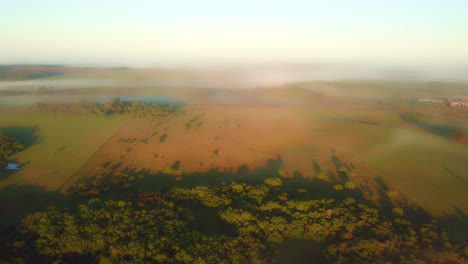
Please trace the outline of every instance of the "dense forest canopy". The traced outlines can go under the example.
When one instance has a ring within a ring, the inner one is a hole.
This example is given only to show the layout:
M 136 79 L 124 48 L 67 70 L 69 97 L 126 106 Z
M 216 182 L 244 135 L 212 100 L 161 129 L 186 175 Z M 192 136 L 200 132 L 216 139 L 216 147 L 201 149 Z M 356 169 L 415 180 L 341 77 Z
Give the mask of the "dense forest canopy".
M 306 185 L 296 186 L 291 179 L 274 177 L 265 179 L 263 183 L 252 184 L 234 180 L 219 184 L 188 187 L 175 187 L 154 192 L 139 191 L 134 185 L 143 180 L 145 176 L 120 172 L 106 177 L 99 175 L 80 180 L 67 191 L 72 206 L 57 206 L 28 215 L 6 242 L 2 257 L 4 261 L 15 261 L 19 263 L 253 263 L 267 263 L 278 262 L 285 246 L 292 241 L 311 246 L 306 261 L 324 261 L 335 263 L 462 263 L 468 252 L 468 246 L 450 241 L 435 219 L 425 218 L 415 220 L 403 205 L 396 202 L 390 214 L 383 213 L 378 206 L 361 199 L 353 184 L 344 184 L 343 188 L 335 191 L 336 198 L 323 197 L 315 193 Z M 316 178 L 316 182 L 329 187 L 334 185 Z

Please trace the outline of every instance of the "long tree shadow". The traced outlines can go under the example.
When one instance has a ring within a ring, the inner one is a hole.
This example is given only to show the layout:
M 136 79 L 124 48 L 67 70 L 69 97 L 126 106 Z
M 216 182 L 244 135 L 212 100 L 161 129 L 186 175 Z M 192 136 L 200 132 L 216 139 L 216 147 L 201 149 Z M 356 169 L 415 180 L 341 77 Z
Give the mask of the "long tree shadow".
M 0 127 L 0 133 L 6 133 L 11 135 L 15 137 L 23 144 L 25 150 L 26 149 L 30 147 L 35 144 L 39 143 L 39 142 L 44 139 L 38 136 L 39 127 L 37 126 L 9 126 L 5 127 Z
M 63 195 L 55 191 L 48 190 L 45 188 L 35 185 L 9 185 L 0 189 L 0 216 L 0 227 L 3 228 L 13 225 L 26 215 L 32 212 L 43 209 L 48 205 L 67 206 L 63 202 L 65 201 Z
M 20 224 L 23 218 L 32 213 L 45 210 L 47 206 L 54 205 L 63 207 L 65 208 L 72 207 L 77 203 L 64 203 L 69 200 L 61 194 L 55 191 L 51 191 L 35 185 L 11 185 L 0 188 L 0 258 L 5 259 L 11 258 L 11 248 L 7 245 L 12 241 L 17 241 L 22 235 Z M 36 250 L 32 248 L 28 248 L 28 253 L 25 259 L 26 263 L 43 263 L 42 258 Z
M 428 220 L 431 216 L 428 212 L 421 207 L 410 203 L 406 198 L 401 196 L 396 199 L 390 196 L 392 193 L 382 177 L 376 176 L 374 179 L 377 184 L 377 189 L 373 189 L 368 186 L 361 186 L 358 188 L 345 188 L 339 192 L 333 187 L 337 184 L 343 184 L 350 180 L 346 172 L 340 171 L 338 166 L 336 174 L 329 170 L 328 173 L 328 180 L 315 178 L 306 178 L 297 171 L 294 172 L 292 177 L 282 178 L 284 183 L 281 188 L 287 192 L 292 194 L 291 198 L 296 199 L 311 199 L 330 198 L 340 200 L 348 198 L 352 198 L 360 203 L 375 207 L 376 205 L 384 216 L 391 218 L 395 216 L 393 210 L 396 207 L 402 208 L 406 217 L 415 222 L 423 222 Z M 155 192 L 166 191 L 174 187 L 181 188 L 192 188 L 199 185 L 212 186 L 233 182 L 241 182 L 253 185 L 262 183 L 266 178 L 279 177 L 278 170 L 282 169 L 282 160 L 280 156 L 276 159 L 267 160 L 264 166 L 260 166 L 250 170 L 247 165 L 243 165 L 236 169 L 230 170 L 221 170 L 213 168 L 205 172 L 184 173 L 178 177 L 162 172 L 153 173 L 148 169 L 144 168 L 139 170 L 129 168 L 125 168 L 123 172 L 129 175 L 140 175 L 144 178 L 134 184 L 135 189 L 139 191 Z M 344 166 L 342 162 L 334 155 L 334 160 L 337 165 Z M 372 201 L 369 196 L 375 193 L 378 197 L 378 201 Z M 313 163 L 314 168 L 319 168 L 319 163 Z M 306 192 L 299 192 L 300 189 L 306 189 Z M 113 172 L 107 176 L 112 177 Z
M 426 210 L 422 207 L 416 204 L 410 202 L 407 197 L 402 194 L 395 191 L 391 191 L 389 187 L 385 182 L 383 178 L 377 175 L 374 179 L 378 186 L 376 192 L 378 196 L 378 201 L 380 210 L 382 214 L 391 217 L 394 213 L 393 208 L 399 208 L 403 209 L 404 214 L 406 218 L 417 224 L 422 223 L 431 219 L 431 214 Z
M 358 186 L 354 188 L 345 188 L 340 191 L 335 190 L 335 185 L 343 185 L 349 178 L 345 179 L 338 177 L 330 170 L 328 179 L 306 178 L 297 171 L 290 177 L 281 177 L 283 184 L 280 191 L 288 193 L 290 199 L 302 200 L 321 199 L 328 198 L 338 200 L 343 200 L 347 198 L 353 198 L 357 202 L 378 209 L 381 216 L 388 219 L 403 217 L 418 225 L 426 223 L 432 219 L 439 219 L 444 228 L 449 227 L 449 239 L 460 239 L 467 236 L 467 226 L 463 221 L 467 220 L 466 215 L 459 213 L 454 215 L 449 214 L 438 217 L 432 215 L 422 207 L 410 202 L 407 198 L 400 194 L 395 198 L 392 191 L 382 177 L 376 176 L 373 181 L 377 184 L 376 188 L 368 186 Z M 266 161 L 265 165 L 252 169 L 245 165 L 233 170 L 220 170 L 216 168 L 203 172 L 184 173 L 178 176 L 161 172 L 153 173 L 148 169 L 144 168 L 137 170 L 133 168 L 125 168 L 122 172 L 129 175 L 142 176 L 142 179 L 136 181 L 130 189 L 121 189 L 114 193 L 108 194 L 104 193 L 100 196 L 116 199 L 133 199 L 138 192 L 165 192 L 175 188 L 192 188 L 198 186 L 217 186 L 234 182 L 245 183 L 249 185 L 262 184 L 266 178 L 279 177 L 278 171 L 282 166 L 282 160 L 279 158 Z M 198 227 L 205 232 L 223 233 L 230 229 L 219 220 L 215 210 L 204 208 L 196 211 Z M 395 213 L 394 208 L 401 208 L 404 213 L 404 217 Z M 374 194 L 378 197 L 377 201 L 369 198 Z M 116 172 L 111 172 L 107 177 L 111 177 Z
M 447 174 L 454 178 L 456 180 L 460 182 L 460 184 L 467 185 L 468 185 L 468 181 L 460 175 L 448 167 L 444 165 L 441 166 L 441 167 L 445 172 L 446 170 Z
M 196 186 L 214 186 L 222 184 L 228 184 L 231 182 L 241 182 L 251 185 L 262 184 L 266 178 L 276 177 L 280 177 L 278 172 L 282 167 L 282 160 L 279 156 L 277 159 L 271 159 L 266 161 L 265 165 L 250 169 L 245 164 L 236 169 L 228 170 L 222 170 L 214 168 L 204 172 L 200 172 L 182 173 L 182 175 L 172 175 L 161 171 L 154 173 L 148 169 L 144 168 L 138 170 L 134 168 L 124 168 L 122 172 L 128 175 L 143 176 L 132 185 L 135 191 L 154 192 L 162 192 L 170 190 L 172 188 L 192 188 Z M 328 179 L 308 178 L 304 177 L 300 172 L 295 171 L 291 177 L 283 178 L 282 190 L 292 194 L 292 199 L 312 199 L 329 198 L 341 200 L 350 197 L 361 203 L 368 205 L 377 206 L 364 193 L 373 193 L 369 187 L 354 188 L 345 188 L 340 191 L 336 191 L 334 187 L 337 183 L 343 185 L 350 179 L 346 176 L 346 172 L 341 172 L 342 176 L 338 176 L 331 171 L 328 171 Z M 403 206 L 400 199 L 399 204 L 393 202 L 387 193 L 389 188 L 381 177 L 375 177 L 378 184 L 378 189 L 373 191 L 379 195 L 379 203 L 378 205 L 385 214 L 390 217 L 392 216 L 392 209 L 397 205 Z M 411 214 L 416 211 L 414 208 L 407 206 L 405 212 Z M 106 176 L 110 179 L 116 171 L 112 171 Z M 300 192 L 299 189 L 306 189 L 306 192 Z
M 279 171 L 282 167 L 282 158 L 267 160 L 263 166 L 252 169 L 244 165 L 232 170 L 221 170 L 214 168 L 206 172 L 183 173 L 182 175 L 173 175 L 162 172 L 153 173 L 148 169 L 125 168 L 121 170 L 117 167 L 106 175 L 80 179 L 76 185 L 90 185 L 99 189 L 99 192 L 71 192 L 67 195 L 32 185 L 18 186 L 11 186 L 0 188 L 0 209 L 2 229 L 0 235 L 1 242 L 6 241 L 12 241 L 17 234 L 17 225 L 21 219 L 32 212 L 44 210 L 47 206 L 55 206 L 72 213 L 79 213 L 79 204 L 85 204 L 92 198 L 98 197 L 102 200 L 113 199 L 136 202 L 139 193 L 144 192 L 163 193 L 177 187 L 182 188 L 191 188 L 202 185 L 214 187 L 233 182 L 244 183 L 248 185 L 264 184 L 266 178 L 280 178 L 282 183 L 281 188 L 275 189 L 270 189 L 271 194 L 277 196 L 282 193 L 288 193 L 288 199 L 309 201 L 308 200 L 329 198 L 340 201 L 349 198 L 353 198 L 358 202 L 378 209 L 380 217 L 390 220 L 394 220 L 399 218 L 408 219 L 417 224 L 427 222 L 434 217 L 420 207 L 411 203 L 404 197 L 394 198 L 389 187 L 381 177 L 376 176 L 377 189 L 372 192 L 378 194 L 379 200 L 378 205 L 364 194 L 370 192 L 369 187 L 346 187 L 338 191 L 334 186 L 343 184 L 343 179 L 337 177 L 335 180 L 330 179 L 306 178 L 297 171 L 290 177 L 280 177 Z M 219 218 L 218 212 L 215 208 L 197 207 L 192 209 L 195 217 L 194 228 L 208 234 L 230 234 L 232 228 Z M 297 255 L 300 260 L 314 258 L 319 262 L 323 246 L 311 242 L 291 241 L 286 241 L 284 245 L 285 251 L 278 259 L 291 259 L 291 254 Z M 452 225 L 450 237 L 454 231 L 461 242 L 466 242 L 467 226 L 467 216 L 459 208 L 457 213 L 436 217 L 443 226 Z M 108 188 L 116 179 L 123 180 L 124 185 L 131 183 L 127 188 Z M 392 209 L 397 207 L 404 209 L 404 215 L 395 215 Z M 4 248 L 0 246 L 0 254 L 8 254 Z M 102 177 L 103 181 L 96 181 Z M 108 168 L 114 167 L 108 164 Z
M 321 167 L 316 160 L 314 160 L 313 163 L 314 170 L 317 174 L 321 172 L 322 172 L 322 171 Z
M 349 178 L 347 174 L 351 169 L 351 167 L 347 164 L 346 163 L 341 161 L 336 154 L 333 154 L 331 157 L 332 163 L 335 165 L 336 169 L 337 176 L 339 180 L 345 182 L 349 180 Z
M 441 225 L 447 230 L 449 237 L 455 241 L 459 243 L 463 243 L 468 244 L 468 215 L 459 208 L 455 206 L 454 207 L 455 214 L 449 214 L 445 213 L 437 217 Z
M 279 177 L 279 171 L 282 167 L 282 160 L 280 156 L 279 158 L 267 160 L 265 165 L 250 169 L 247 165 L 243 165 L 235 169 L 228 170 L 224 169 L 213 168 L 207 171 L 201 172 L 182 173 L 179 178 L 173 175 L 161 171 L 154 173 L 146 168 L 138 169 L 126 167 L 121 172 L 131 175 L 143 176 L 143 179 L 139 180 L 136 186 L 139 190 L 146 191 L 156 191 L 165 190 L 174 187 L 182 187 L 187 188 L 199 185 L 206 185 L 211 186 L 221 184 L 226 182 L 239 181 L 246 182 L 250 184 L 257 184 L 261 183 L 268 177 Z M 118 163 L 118 166 L 111 166 L 112 170 L 107 176 L 110 178 L 122 163 Z
M 342 167 L 342 163 L 338 157 L 337 157 L 334 153 L 331 157 L 333 163 L 338 169 L 341 165 Z
M 463 130 L 463 127 L 458 126 L 454 125 L 444 124 L 433 123 L 429 121 L 422 120 L 417 117 L 411 115 L 407 113 L 403 113 L 399 115 L 401 119 L 409 123 L 417 126 L 435 135 L 446 138 L 450 138 L 452 131 L 461 130 Z

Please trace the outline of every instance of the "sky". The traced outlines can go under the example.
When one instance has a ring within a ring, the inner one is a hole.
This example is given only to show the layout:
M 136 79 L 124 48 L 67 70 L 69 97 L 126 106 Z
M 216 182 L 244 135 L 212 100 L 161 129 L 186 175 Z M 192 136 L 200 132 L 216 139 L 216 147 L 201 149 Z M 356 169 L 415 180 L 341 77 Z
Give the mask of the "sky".
M 212 0 L 173 0 L 169 1 L 119 0 L 61 0 L 0 0 L 0 64 L 21 63 L 37 63 L 136 66 L 154 66 L 164 64 L 245 63 L 279 62 L 284 63 L 338 63 L 391 64 L 468 65 L 468 1 L 442 0 L 333 0 L 325 1 L 303 0 L 238 0 L 234 1 Z

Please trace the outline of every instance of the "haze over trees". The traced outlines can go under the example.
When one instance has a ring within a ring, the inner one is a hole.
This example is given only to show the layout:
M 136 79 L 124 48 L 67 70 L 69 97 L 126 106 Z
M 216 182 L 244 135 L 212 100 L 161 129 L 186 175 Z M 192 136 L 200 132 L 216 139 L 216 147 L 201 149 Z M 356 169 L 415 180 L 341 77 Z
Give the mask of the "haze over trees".
M 110 101 L 101 103 L 85 99 L 78 102 L 64 103 L 36 103 L 31 107 L 31 111 L 36 111 L 50 113 L 76 115 L 82 116 L 103 115 L 121 115 L 125 114 L 133 117 L 156 116 L 161 116 L 175 111 L 179 108 L 171 104 L 143 103 L 142 101 L 134 100 L 130 102 L 126 101 L 121 101 L 119 97 L 115 97 Z

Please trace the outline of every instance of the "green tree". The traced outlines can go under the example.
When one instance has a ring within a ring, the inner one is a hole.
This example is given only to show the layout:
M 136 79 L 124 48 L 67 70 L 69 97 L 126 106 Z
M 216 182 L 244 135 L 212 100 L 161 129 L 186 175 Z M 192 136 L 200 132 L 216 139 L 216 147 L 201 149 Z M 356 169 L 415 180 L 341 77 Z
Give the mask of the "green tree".
M 0 165 L 2 165 L 6 164 L 8 157 L 9 157 L 23 150 L 24 148 L 23 144 L 15 137 L 7 133 L 0 133 Z

